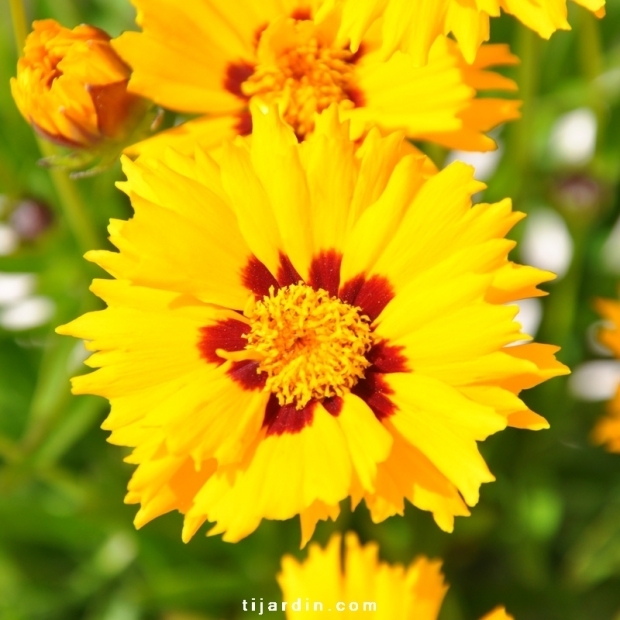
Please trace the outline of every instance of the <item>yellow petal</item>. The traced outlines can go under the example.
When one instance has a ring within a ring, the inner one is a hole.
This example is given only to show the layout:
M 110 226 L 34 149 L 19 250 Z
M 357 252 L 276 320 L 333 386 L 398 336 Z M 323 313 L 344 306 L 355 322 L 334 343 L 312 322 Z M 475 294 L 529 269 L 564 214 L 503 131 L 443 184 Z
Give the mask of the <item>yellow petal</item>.
M 484 616 L 481 620 L 514 620 L 514 617 L 506 612 L 504 607 L 498 607 Z
M 438 526 L 445 531 L 451 532 L 454 528 L 454 516 L 466 516 L 470 514 L 457 489 L 419 449 L 404 439 L 389 420 L 385 423 L 393 438 L 393 447 L 387 460 L 378 466 L 375 493 L 365 493 L 364 498 L 370 511 L 373 522 L 378 523 L 395 514 L 404 515 L 404 499 L 408 499 L 417 508 L 431 512 Z
M 149 159 L 163 159 L 169 148 L 184 155 L 193 156 L 197 148 L 207 151 L 221 147 L 225 141 L 230 140 L 239 135 L 239 124 L 241 120 L 240 116 L 231 114 L 219 117 L 202 117 L 182 124 L 177 127 L 159 133 L 150 138 L 134 144 L 124 150 L 125 154 L 133 157 L 142 156 Z
M 176 170 L 157 159 L 141 159 L 133 163 L 125 157 L 123 164 L 128 181 L 119 185 L 132 199 L 136 216 L 119 227 L 113 228 L 113 232 L 122 232 L 111 237 L 113 244 L 120 236 L 123 250 L 120 254 L 108 252 L 91 252 L 88 257 L 117 277 L 128 279 L 138 285 L 156 287 L 191 294 L 202 300 L 242 310 L 247 300 L 248 292 L 242 281 L 242 273 L 252 255 L 240 232 L 234 213 L 221 197 L 223 191 L 220 184 L 206 185 L 194 179 L 196 163 L 193 159 L 169 153 Z
M 126 32 L 113 42 L 114 48 L 133 69 L 129 87 L 133 91 L 163 106 L 186 112 L 231 112 L 238 109 L 242 99 L 225 88 L 227 72 L 233 64 L 252 62 L 255 53 L 254 44 L 256 32 L 267 21 L 273 17 L 273 4 L 265 1 L 258 5 L 246 1 L 243 7 L 218 0 L 209 3 L 199 2 L 181 4 L 168 0 L 134 0 L 143 32 Z
M 223 533 L 224 540 L 237 541 L 251 533 L 263 518 L 283 520 L 295 516 L 318 500 L 330 505 L 336 504 L 347 496 L 351 484 L 352 468 L 345 438 L 335 418 L 318 405 L 315 410 L 313 421 L 300 432 L 268 436 L 260 441 L 254 454 L 248 457 L 247 464 L 239 467 L 221 467 L 198 494 L 189 515 L 204 514 L 217 523 L 209 535 Z
M 302 531 L 301 542 L 301 548 L 305 547 L 308 542 L 312 539 L 318 521 L 330 519 L 335 522 L 340 513 L 340 507 L 338 504 L 331 506 L 317 500 L 311 506 L 300 513 L 301 533 Z
M 297 148 L 298 142 L 291 128 L 281 121 L 275 109 L 270 109 L 265 115 L 255 105 L 252 110 L 253 130 L 250 152 L 252 165 L 268 199 L 282 240 L 282 248 L 301 277 L 306 278 L 313 253 L 311 216 L 311 203 L 307 177 L 302 166 L 300 150 Z
M 476 441 L 483 440 L 489 435 L 505 428 L 507 420 L 489 407 L 484 407 L 466 399 L 455 390 L 443 383 L 415 373 L 407 374 L 395 373 L 385 378 L 394 392 L 390 397 L 399 409 L 390 419 L 395 428 L 412 444 L 428 457 L 447 478 L 457 487 L 467 503 L 472 506 L 478 502 L 480 484 L 494 480 L 477 448 Z
M 364 489 L 370 492 L 374 490 L 375 479 L 377 470 L 377 464 L 385 461 L 389 454 L 392 444 L 392 438 L 390 434 L 380 423 L 366 404 L 360 398 L 350 393 L 345 396 L 342 410 L 336 419 L 341 428 L 344 435 L 355 471 Z

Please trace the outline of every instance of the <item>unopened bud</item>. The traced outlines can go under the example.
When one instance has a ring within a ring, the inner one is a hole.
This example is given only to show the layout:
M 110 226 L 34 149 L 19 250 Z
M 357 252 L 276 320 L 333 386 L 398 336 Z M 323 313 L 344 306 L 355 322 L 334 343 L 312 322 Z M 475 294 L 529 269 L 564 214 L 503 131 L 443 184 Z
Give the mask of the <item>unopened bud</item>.
M 56 144 L 74 150 L 73 155 L 65 161 L 78 167 L 95 159 L 111 149 L 117 152 L 125 145 L 145 116 L 147 104 L 142 98 L 126 92 L 131 70 L 111 48 L 109 35 L 94 26 L 82 25 L 71 30 L 63 27 L 53 19 L 33 22 L 33 30 L 26 39 L 23 57 L 18 61 L 16 77 L 11 80 L 11 88 L 14 99 L 21 113 L 39 135 Z M 97 153 L 92 157 L 84 156 L 83 151 Z

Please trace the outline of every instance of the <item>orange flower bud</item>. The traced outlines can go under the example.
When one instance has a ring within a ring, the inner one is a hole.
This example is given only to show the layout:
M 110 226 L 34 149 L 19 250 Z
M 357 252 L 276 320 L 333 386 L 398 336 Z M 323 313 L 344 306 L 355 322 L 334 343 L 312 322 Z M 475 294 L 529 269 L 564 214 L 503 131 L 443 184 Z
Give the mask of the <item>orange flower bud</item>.
M 71 30 L 62 26 L 52 19 L 34 21 L 32 31 L 26 39 L 23 57 L 18 61 L 16 77 L 11 80 L 12 95 L 21 113 L 40 135 L 56 144 L 74 149 L 93 149 L 110 142 L 118 143 L 126 141 L 146 112 L 146 102 L 139 97 L 128 93 L 126 89 L 131 70 L 117 55 L 109 44 L 110 37 L 100 29 L 84 24 Z

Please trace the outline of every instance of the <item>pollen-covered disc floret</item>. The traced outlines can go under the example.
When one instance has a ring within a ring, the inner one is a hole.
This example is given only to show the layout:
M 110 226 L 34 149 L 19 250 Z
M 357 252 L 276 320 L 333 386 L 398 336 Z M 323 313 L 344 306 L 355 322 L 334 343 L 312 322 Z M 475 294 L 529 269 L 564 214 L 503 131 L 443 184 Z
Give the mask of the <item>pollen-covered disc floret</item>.
M 242 84 L 241 89 L 244 94 L 249 97 L 257 96 L 266 104 L 278 103 L 282 116 L 294 129 L 297 136 L 301 139 L 314 129 L 314 115 L 326 109 L 333 103 L 342 103 L 346 109 L 353 109 L 355 105 L 351 98 L 351 91 L 354 72 L 353 53 L 347 49 L 324 45 L 315 36 L 293 48 L 280 52 L 275 61 L 259 64 L 252 76 Z
M 364 355 L 371 347 L 371 331 L 368 317 L 361 314 L 357 308 L 345 303 L 321 289 L 316 290 L 306 284 L 296 284 L 280 288 L 276 293 L 272 287 L 269 293 L 250 310 L 251 330 L 247 337 L 247 349 L 265 356 L 259 364 L 258 370 L 267 374 L 266 389 L 276 394 L 280 405 L 295 404 L 297 409 L 303 408 L 310 400 L 342 396 L 362 378 L 364 371 L 370 364 Z

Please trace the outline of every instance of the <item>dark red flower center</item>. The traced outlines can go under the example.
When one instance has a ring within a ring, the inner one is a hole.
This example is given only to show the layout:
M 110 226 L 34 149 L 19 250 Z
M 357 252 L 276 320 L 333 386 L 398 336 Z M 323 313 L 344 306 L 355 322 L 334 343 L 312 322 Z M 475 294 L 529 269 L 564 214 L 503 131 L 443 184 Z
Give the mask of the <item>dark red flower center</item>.
M 373 337 L 371 324 L 394 296 L 394 290 L 386 278 L 375 275 L 368 277 L 362 274 L 340 284 L 341 255 L 334 250 L 320 253 L 312 262 L 307 282 L 303 281 L 286 256 L 282 255 L 278 271 L 275 276 L 256 258 L 250 259 L 243 272 L 243 282 L 259 304 L 275 298 L 277 294 L 310 289 L 317 292 L 316 298 L 322 303 L 332 303 L 329 309 L 331 314 L 339 305 L 365 318 L 361 323 L 368 324 L 369 344 L 360 348 L 365 362 L 355 367 L 358 371 L 354 380 L 333 386 L 332 391 L 323 387 L 312 392 L 313 397 L 300 399 L 293 396 L 286 398 L 273 389 L 274 375 L 265 370 L 256 359 L 232 362 L 228 373 L 233 380 L 247 390 L 268 390 L 272 393 L 265 413 L 264 424 L 269 434 L 296 433 L 312 422 L 314 409 L 320 402 L 331 415 L 338 416 L 342 406 L 342 397 L 348 390 L 365 401 L 380 421 L 394 413 L 396 407 L 390 398 L 392 392 L 385 378 L 388 373 L 408 371 L 408 365 L 401 348 Z M 253 328 L 245 321 L 228 319 L 213 325 L 202 328 L 198 346 L 202 356 L 209 363 L 223 364 L 226 360 L 216 353 L 251 350 Z M 298 344 L 304 356 L 308 357 L 307 342 Z M 278 370 L 285 368 L 288 358 L 282 360 Z M 355 339 L 340 330 L 339 337 Z M 286 354 L 294 357 L 296 352 L 291 350 Z M 299 322 L 299 312 L 294 321 Z M 273 338 L 279 336 L 276 329 Z M 311 339 L 310 346 L 317 342 Z M 313 385 L 318 384 L 315 376 Z

